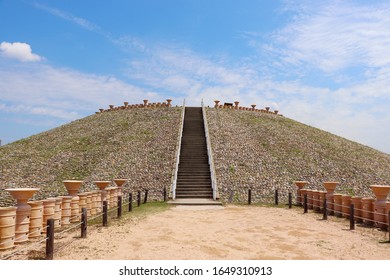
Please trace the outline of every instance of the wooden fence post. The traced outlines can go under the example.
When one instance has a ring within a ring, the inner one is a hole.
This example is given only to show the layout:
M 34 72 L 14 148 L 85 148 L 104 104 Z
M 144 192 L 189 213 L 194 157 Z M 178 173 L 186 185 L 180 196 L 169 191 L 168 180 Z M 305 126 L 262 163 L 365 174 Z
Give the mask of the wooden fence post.
M 308 207 L 307 194 L 304 194 L 304 213 L 308 213 Z
M 328 213 L 327 206 L 327 200 L 328 199 L 324 198 L 323 207 L 323 220 L 327 220 Z
M 163 197 L 165 203 L 167 200 L 167 191 L 165 186 L 164 185 L 163 192 Z
M 275 192 L 275 205 L 278 205 L 279 203 L 278 189 L 276 189 Z
M 132 199 L 133 201 L 132 197 L 132 193 L 129 193 L 129 202 L 128 211 L 131 212 L 132 210 Z
M 390 211 L 389 209 L 388 216 L 388 229 L 389 241 L 390 243 Z
M 49 219 L 47 220 L 46 239 L 46 260 L 53 260 L 54 252 L 54 219 Z
M 81 219 L 82 220 L 81 227 L 81 238 L 86 238 L 87 236 L 87 210 L 86 208 L 82 208 Z
M 122 197 L 120 196 L 118 196 L 118 200 L 117 204 L 118 208 L 117 211 L 117 216 L 119 219 L 122 215 Z
M 248 203 L 250 206 L 252 199 L 252 193 L 251 189 L 248 189 Z
M 288 207 L 291 208 L 292 208 L 292 194 L 290 191 L 288 194 Z
M 350 230 L 354 230 L 355 229 L 355 225 L 354 204 L 350 204 L 350 212 L 349 216 L 350 222 Z
M 103 226 L 108 226 L 108 205 L 107 201 L 103 201 Z
M 147 202 L 148 195 L 148 191 L 146 188 L 145 193 L 144 202 L 142 203 L 146 204 Z
M 138 191 L 137 200 L 137 207 L 140 207 L 141 201 L 141 191 Z

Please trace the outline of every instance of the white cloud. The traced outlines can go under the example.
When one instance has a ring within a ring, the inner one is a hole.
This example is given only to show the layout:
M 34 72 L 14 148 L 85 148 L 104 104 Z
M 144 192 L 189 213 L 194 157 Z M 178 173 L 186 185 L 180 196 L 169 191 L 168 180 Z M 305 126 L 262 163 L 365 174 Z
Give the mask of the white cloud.
M 112 40 L 110 33 L 107 32 L 97 25 L 88 20 L 81 17 L 79 17 L 65 11 L 38 3 L 34 3 L 34 6 L 37 8 L 47 12 L 55 16 L 63 19 L 73 23 L 89 31 L 94 32 L 103 36 L 110 40 Z
M 28 62 L 41 61 L 42 59 L 40 56 L 32 53 L 32 50 L 30 45 L 26 43 L 14 42 L 15 43 L 3 42 L 0 45 L 0 54 L 5 57 L 9 58 L 16 59 L 23 62 Z
M 124 100 L 131 103 L 129 104 L 141 103 L 145 96 L 149 97 L 156 102 L 165 100 L 160 95 L 137 87 L 119 80 L 111 76 L 100 76 L 62 68 L 56 68 L 43 64 L 37 65 L 23 65 L 23 67 L 4 66 L 0 68 L 0 111 L 15 113 L 23 113 L 27 114 L 52 117 L 63 120 L 73 120 L 89 114 L 92 114 L 100 108 L 108 108 L 108 104 L 123 105 Z
M 390 64 L 390 52 L 388 47 L 390 43 L 390 3 L 358 5 L 349 1 L 330 1 L 320 2 L 306 1 L 304 5 L 289 5 L 295 15 L 291 22 L 283 28 L 272 34 L 271 38 L 273 42 L 262 50 L 268 50 L 281 57 L 284 62 L 293 65 L 309 65 L 313 68 L 318 68 L 325 72 L 330 73 L 352 67 L 360 66 L 373 67 L 383 67 Z

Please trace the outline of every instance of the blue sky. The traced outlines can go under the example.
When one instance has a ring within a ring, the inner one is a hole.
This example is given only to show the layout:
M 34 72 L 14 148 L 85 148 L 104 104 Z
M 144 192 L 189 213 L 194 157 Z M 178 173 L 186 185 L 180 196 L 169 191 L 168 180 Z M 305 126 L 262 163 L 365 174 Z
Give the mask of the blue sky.
M 171 97 L 179 106 L 185 97 L 187 105 L 199 106 L 202 97 L 206 104 L 212 105 L 214 99 L 230 102 L 238 100 L 243 105 L 257 104 L 257 108 L 268 106 L 291 118 L 389 153 L 390 145 L 390 1 L 356 1 L 232 0 L 143 0 L 89 1 L 58 0 L 46 1 L 0 0 L 0 138 L 4 144 L 92 114 L 99 108 L 107 108 L 109 104 L 121 105 L 125 101 L 139 103 L 146 98 L 155 103 Z

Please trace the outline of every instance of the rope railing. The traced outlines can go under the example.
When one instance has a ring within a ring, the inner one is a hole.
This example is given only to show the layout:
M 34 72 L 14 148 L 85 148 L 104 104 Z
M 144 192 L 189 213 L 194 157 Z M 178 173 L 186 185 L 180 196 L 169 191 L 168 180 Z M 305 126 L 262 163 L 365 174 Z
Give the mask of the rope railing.
M 87 227 L 88 223 L 99 218 L 103 217 L 103 226 L 108 226 L 108 217 L 114 217 L 113 213 L 117 211 L 117 218 L 122 217 L 122 210 L 123 206 L 129 206 L 128 212 L 131 212 L 134 204 L 133 195 L 130 191 L 130 193 L 117 197 L 116 205 L 109 205 L 112 207 L 108 207 L 108 200 L 103 201 L 101 206 L 102 212 L 88 218 L 88 212 L 86 207 L 82 208 L 81 214 L 70 216 L 70 219 L 77 218 L 79 222 L 73 223 L 66 226 L 66 228 L 59 231 L 56 224 L 54 226 L 54 218 L 47 219 L 47 225 L 40 229 L 29 232 L 29 235 L 34 234 L 38 232 L 42 234 L 46 232 L 46 238 L 42 235 L 39 238 L 39 242 L 33 239 L 29 239 L 28 242 L 32 242 L 32 244 L 20 244 L 20 248 L 13 249 L 12 253 L 0 255 L 0 259 L 9 259 L 21 253 L 29 250 L 32 248 L 40 246 L 42 242 L 46 242 L 46 259 L 54 259 L 54 240 L 62 238 L 64 234 L 81 228 L 81 237 L 86 238 Z M 137 205 L 146 204 L 148 196 L 148 190 L 144 190 L 143 198 L 141 195 L 141 191 L 138 191 Z M 56 245 L 56 253 L 66 246 Z M 9 243 L 9 241 L 3 241 L 0 245 L 3 245 Z M 14 241 L 19 241 L 17 237 Z M 141 197 L 143 200 L 141 204 Z
M 40 241 L 34 241 L 32 244 L 26 245 L 7 255 L 5 255 L 1 256 L 1 260 L 5 260 L 10 259 L 10 258 L 19 254 L 24 251 L 31 250 L 31 249 L 36 247 L 47 240 L 47 238 L 42 236 Z
M 82 218 L 81 221 L 70 225 L 60 232 L 54 225 L 54 219 L 49 219 L 46 226 L 41 230 L 47 233 L 46 237 L 41 236 L 39 241 L 31 240 L 32 244 L 22 246 L 11 253 L 6 255 L 0 255 L 0 259 L 9 259 L 22 252 L 38 246 L 46 240 L 46 259 L 54 259 L 54 239 L 59 239 L 66 233 L 76 230 L 77 228 L 81 228 L 81 237 L 86 238 L 87 227 L 88 223 L 99 218 L 103 217 L 103 226 L 108 226 L 108 216 L 114 216 L 111 214 L 117 211 L 117 218 L 121 218 L 123 206 L 129 206 L 128 212 L 132 212 L 132 207 L 135 202 L 138 207 L 141 205 L 141 191 L 137 191 L 138 195 L 136 201 L 133 201 L 133 192 L 117 197 L 117 204 L 108 208 L 108 201 L 103 201 L 101 206 L 103 211 L 88 218 L 87 212 L 87 208 L 83 208 L 80 215 L 76 216 Z M 308 194 L 301 196 L 297 195 L 296 198 L 299 198 L 304 209 L 304 213 L 308 213 L 309 205 L 318 206 L 319 210 L 313 208 L 314 212 L 323 212 L 323 220 L 327 220 L 327 214 L 338 216 L 334 214 L 348 215 L 350 222 L 350 229 L 355 230 L 355 223 L 360 219 L 362 224 L 368 223 L 377 227 L 386 228 L 388 233 L 390 230 L 390 213 L 382 213 L 365 209 L 363 207 L 355 208 L 355 204 L 351 203 L 349 205 L 337 203 L 333 201 L 328 201 L 326 197 L 322 199 L 314 198 L 308 199 Z M 274 198 L 273 205 L 286 204 L 288 208 L 292 208 L 292 192 L 290 191 L 285 195 L 280 196 L 279 190 L 275 189 L 273 193 L 256 192 L 254 189 L 248 189 L 248 204 L 256 203 L 260 199 L 267 198 L 269 199 Z M 147 202 L 147 190 L 145 190 L 143 204 Z M 61 251 L 61 246 L 57 246 L 56 252 Z M 36 233 L 36 231 L 32 231 L 31 234 Z M 340 207 L 334 210 L 335 206 Z M 343 209 L 348 211 L 342 212 Z M 381 217 L 382 221 L 377 218 Z
M 177 146 L 175 157 L 175 159 L 174 168 L 172 176 L 171 188 L 170 193 L 173 200 L 176 198 L 176 188 L 180 159 L 181 144 L 184 125 L 185 111 L 185 100 L 184 98 L 183 102 L 181 120 L 180 128 L 178 133 Z
M 211 183 L 212 183 L 213 199 L 215 200 L 219 199 L 219 194 L 216 175 L 212 149 L 210 137 L 209 132 L 207 116 L 203 101 L 203 98 L 201 102 L 201 103 L 204 126 L 206 141 L 207 148 L 208 162 L 210 167 Z

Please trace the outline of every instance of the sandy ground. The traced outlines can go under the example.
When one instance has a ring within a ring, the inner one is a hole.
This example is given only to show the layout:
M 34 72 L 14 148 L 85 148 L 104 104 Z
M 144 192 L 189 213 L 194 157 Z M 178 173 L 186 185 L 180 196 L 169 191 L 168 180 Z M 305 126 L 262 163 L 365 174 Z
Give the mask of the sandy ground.
M 312 213 L 304 214 L 300 208 L 293 209 L 244 206 L 211 207 L 201 206 L 176 206 L 165 211 L 137 219 L 130 218 L 124 219 L 107 227 L 97 226 L 89 227 L 87 240 L 73 237 L 69 242 L 62 240 L 58 244 L 61 249 L 56 252 L 55 259 L 83 260 L 88 259 L 124 260 L 128 259 L 145 260 L 180 260 L 193 259 L 197 260 L 254 259 L 274 259 L 301 260 L 312 259 L 316 260 L 325 259 L 337 260 L 344 259 L 390 259 L 390 244 L 383 242 L 389 239 L 387 233 L 376 229 L 357 226 L 355 231 L 349 231 L 349 225 L 348 220 L 332 217 L 327 221 L 321 220 L 321 215 Z

